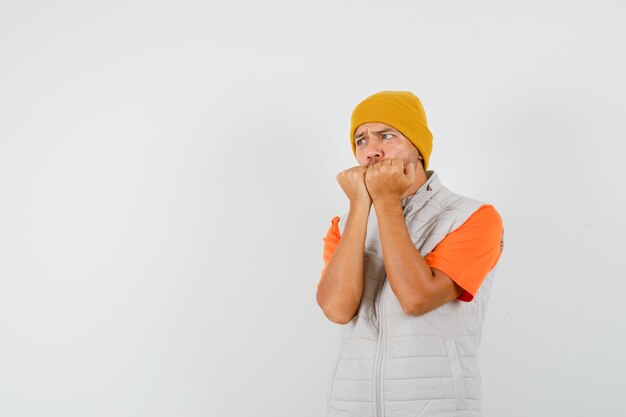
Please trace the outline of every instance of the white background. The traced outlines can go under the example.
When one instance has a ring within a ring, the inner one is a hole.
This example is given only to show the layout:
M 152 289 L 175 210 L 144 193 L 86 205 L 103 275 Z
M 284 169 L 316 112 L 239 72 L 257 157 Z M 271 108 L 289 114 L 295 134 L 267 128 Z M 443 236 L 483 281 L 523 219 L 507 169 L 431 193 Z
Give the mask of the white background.
M 451 191 L 495 204 L 505 223 L 505 244 L 487 314 L 481 356 L 485 417 L 622 416 L 626 407 L 626 327 L 621 306 L 626 292 L 624 167 L 626 95 L 626 6 L 620 1 L 291 1 L 169 1 L 0 1 L 0 417 L 169 416 L 323 416 L 330 374 L 339 342 L 339 326 L 325 319 L 314 298 L 322 263 L 322 240 L 333 216 L 347 211 L 347 202 L 335 180 L 336 173 L 355 164 L 348 138 L 350 112 L 360 100 L 379 90 L 409 90 L 421 97 L 435 141 L 430 166 Z

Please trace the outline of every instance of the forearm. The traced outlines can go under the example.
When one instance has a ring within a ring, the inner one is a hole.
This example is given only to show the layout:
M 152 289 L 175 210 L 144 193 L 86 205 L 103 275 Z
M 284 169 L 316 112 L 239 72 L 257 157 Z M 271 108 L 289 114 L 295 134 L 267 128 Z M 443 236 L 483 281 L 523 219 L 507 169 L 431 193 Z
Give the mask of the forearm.
M 322 274 L 317 291 L 317 301 L 324 313 L 331 321 L 339 323 L 348 323 L 355 314 L 359 305 L 363 290 L 363 259 L 368 217 L 371 206 L 371 203 L 351 203 L 350 209 L 346 226 L 338 245 Z
M 414 245 L 408 232 L 400 201 L 390 200 L 380 200 L 374 202 L 379 226 L 384 263 L 388 279 L 391 287 L 401 304 L 406 314 L 413 314 L 415 306 L 422 302 L 422 298 L 428 293 L 432 279 L 432 272 L 428 264 Z

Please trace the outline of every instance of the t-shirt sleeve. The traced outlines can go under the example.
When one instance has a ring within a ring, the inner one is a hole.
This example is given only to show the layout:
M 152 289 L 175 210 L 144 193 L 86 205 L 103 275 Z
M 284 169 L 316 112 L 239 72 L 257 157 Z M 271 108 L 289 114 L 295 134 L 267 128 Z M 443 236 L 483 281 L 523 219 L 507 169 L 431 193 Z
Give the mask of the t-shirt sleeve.
M 331 225 L 326 235 L 323 240 L 324 244 L 323 249 L 323 254 L 324 268 L 326 267 L 339 243 L 341 237 L 338 225 L 340 219 L 337 215 L 331 219 Z
M 503 234 L 503 224 L 500 215 L 492 205 L 483 205 L 477 210 L 459 227 L 443 239 L 425 258 L 430 267 L 442 271 L 460 286 L 465 292 L 456 299 L 468 302 L 473 299 L 487 274 L 491 271 L 498 261 L 502 252 Z
M 336 216 L 331 219 L 331 225 L 326 235 L 323 239 L 323 260 L 324 264 L 320 278 L 323 273 L 331 258 L 339 243 L 341 236 L 338 224 L 340 217 Z

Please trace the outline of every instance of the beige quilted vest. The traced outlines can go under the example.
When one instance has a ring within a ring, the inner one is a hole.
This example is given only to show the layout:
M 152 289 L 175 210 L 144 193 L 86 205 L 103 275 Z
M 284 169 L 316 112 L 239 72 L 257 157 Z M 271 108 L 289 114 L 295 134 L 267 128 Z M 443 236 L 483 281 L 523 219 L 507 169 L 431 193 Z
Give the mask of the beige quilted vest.
M 386 278 L 376 215 L 372 207 L 368 221 L 364 258 L 364 290 L 357 313 L 351 321 L 340 328 L 341 343 L 335 368 L 331 375 L 326 417 L 441 417 L 445 416 L 468 417 L 481 417 L 481 413 L 478 353 L 485 313 L 495 269 L 489 272 L 472 302 L 452 301 L 421 316 L 411 316 L 404 313 Z M 455 194 L 442 186 L 434 171 L 427 171 L 428 179 L 414 195 L 404 198 L 402 204 L 408 230 L 415 245 L 423 256 L 431 252 L 442 239 L 461 225 L 484 203 Z M 347 218 L 346 214 L 340 217 L 339 228 L 343 234 Z

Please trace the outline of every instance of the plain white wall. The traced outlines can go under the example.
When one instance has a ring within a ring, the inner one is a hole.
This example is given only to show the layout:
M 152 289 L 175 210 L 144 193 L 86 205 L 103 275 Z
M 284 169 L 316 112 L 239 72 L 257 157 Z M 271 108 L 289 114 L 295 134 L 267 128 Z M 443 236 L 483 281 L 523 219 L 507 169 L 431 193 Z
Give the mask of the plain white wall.
M 450 190 L 495 204 L 505 222 L 505 246 L 488 311 L 481 354 L 485 417 L 619 416 L 626 407 L 626 328 L 621 304 L 626 291 L 624 165 L 626 74 L 626 6 L 620 1 L 329 1 L 301 2 L 97 1 L 1 1 L 0 14 L 0 415 L 4 417 L 81 416 L 322 416 L 340 328 L 325 319 L 314 298 L 322 263 L 322 240 L 333 217 L 347 210 L 347 202 L 335 180 L 336 173 L 355 164 L 347 139 L 351 109 L 362 99 L 378 90 L 411 90 L 422 99 L 435 140 L 431 166 Z

